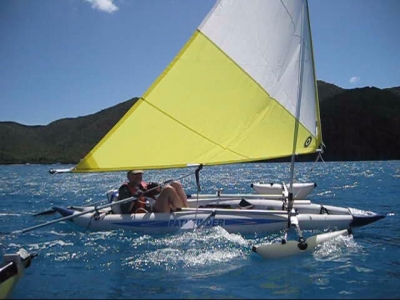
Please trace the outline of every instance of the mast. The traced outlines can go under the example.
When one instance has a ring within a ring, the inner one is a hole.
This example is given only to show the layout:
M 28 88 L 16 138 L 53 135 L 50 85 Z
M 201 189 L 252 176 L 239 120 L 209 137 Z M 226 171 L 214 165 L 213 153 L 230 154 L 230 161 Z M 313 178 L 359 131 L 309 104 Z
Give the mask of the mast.
M 293 191 L 294 169 L 295 158 L 296 152 L 296 148 L 298 135 L 301 104 L 303 82 L 304 64 L 304 39 L 302 33 L 300 36 L 300 49 L 299 70 L 300 70 L 298 79 L 299 85 L 297 96 L 297 101 L 296 110 L 294 131 L 293 138 L 293 145 L 291 158 L 290 173 L 290 182 L 288 200 L 288 212 L 292 211 L 293 205 Z M 301 31 L 303 33 L 304 29 L 304 19 L 306 16 L 308 10 L 307 8 L 308 4 L 307 0 L 305 2 L 305 9 L 303 10 L 306 12 L 302 14 Z

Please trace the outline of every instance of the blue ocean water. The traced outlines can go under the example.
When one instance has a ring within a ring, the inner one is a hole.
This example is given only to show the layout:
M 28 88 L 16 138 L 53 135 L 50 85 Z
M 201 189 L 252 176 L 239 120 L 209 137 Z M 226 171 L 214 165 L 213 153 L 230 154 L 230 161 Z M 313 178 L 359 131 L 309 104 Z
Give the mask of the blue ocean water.
M 280 234 L 266 236 L 231 234 L 219 227 L 200 231 L 158 236 L 140 235 L 120 230 L 107 232 L 94 232 L 78 230 L 71 223 L 60 222 L 22 234 L 17 233 L 0 235 L 0 254 L 15 252 L 22 247 L 29 251 L 39 253 L 11 296 L 15 299 L 89 298 L 104 299 L 158 298 L 286 298 L 316 299 L 327 298 L 399 298 L 400 260 L 399 252 L 400 244 L 399 219 L 400 161 L 377 161 L 373 162 L 340 162 L 296 163 L 296 178 L 300 181 L 311 181 L 319 184 L 308 198 L 314 202 L 363 209 L 385 214 L 386 218 L 362 228 L 354 229 L 354 236 L 337 238 L 321 245 L 315 252 L 268 262 L 250 250 L 253 245 L 279 238 Z M 45 211 L 55 205 L 81 205 L 102 200 L 107 190 L 118 187 L 125 178 L 125 172 L 97 174 L 73 174 L 49 175 L 48 169 L 71 167 L 59 165 L 14 165 L 0 167 L 0 232 L 9 232 L 34 226 L 59 217 L 58 215 L 32 216 L 38 212 Z M 213 193 L 219 188 L 224 188 L 223 193 L 253 193 L 250 184 L 255 181 L 276 182 L 288 181 L 289 163 L 255 163 L 224 166 L 204 167 L 200 174 L 202 193 Z M 188 193 L 195 193 L 196 188 L 194 175 L 184 177 L 194 170 L 188 169 L 146 171 L 145 180 L 158 181 L 180 178 Z

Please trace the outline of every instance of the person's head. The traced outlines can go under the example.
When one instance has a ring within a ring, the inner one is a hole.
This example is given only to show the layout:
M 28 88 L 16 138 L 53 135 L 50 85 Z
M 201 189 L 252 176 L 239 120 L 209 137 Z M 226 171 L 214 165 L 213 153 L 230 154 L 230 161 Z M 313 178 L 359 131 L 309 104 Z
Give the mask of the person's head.
M 128 170 L 127 176 L 129 183 L 133 184 L 134 185 L 139 185 L 141 183 L 142 179 L 143 171 L 141 170 L 130 170 L 129 172 Z

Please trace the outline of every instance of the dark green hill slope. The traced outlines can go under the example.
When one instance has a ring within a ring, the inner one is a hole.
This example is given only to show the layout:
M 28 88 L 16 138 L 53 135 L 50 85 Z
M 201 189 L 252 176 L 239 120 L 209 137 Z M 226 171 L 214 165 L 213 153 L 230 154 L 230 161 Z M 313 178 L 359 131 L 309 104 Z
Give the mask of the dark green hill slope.
M 133 104 L 138 98 L 134 98 L 94 114 L 82 117 L 61 119 L 51 123 L 46 126 L 27 126 L 11 122 L 0 122 L 0 164 L 21 163 L 76 163 L 112 128 Z
M 400 141 L 399 137 L 400 119 L 400 97 L 388 90 L 383 90 L 371 87 L 348 90 L 334 96 L 327 101 L 322 102 L 320 106 L 323 138 L 327 147 L 325 151 L 324 158 L 328 160 L 385 160 L 400 159 Z
M 320 103 L 324 102 L 324 101 L 333 97 L 338 94 L 339 94 L 345 91 L 346 90 L 335 85 L 323 81 L 319 81 L 317 82 L 319 101 Z

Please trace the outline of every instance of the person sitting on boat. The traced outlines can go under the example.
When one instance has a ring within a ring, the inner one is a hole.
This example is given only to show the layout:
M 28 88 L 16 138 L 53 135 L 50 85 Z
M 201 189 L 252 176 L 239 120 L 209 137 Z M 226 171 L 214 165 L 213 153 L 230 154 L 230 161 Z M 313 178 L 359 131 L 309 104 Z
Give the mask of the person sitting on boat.
M 148 183 L 142 180 L 144 171 L 140 170 L 132 170 L 127 173 L 128 181 L 120 186 L 118 199 L 120 200 L 132 197 L 138 197 L 136 201 L 120 204 L 121 213 L 125 214 L 138 213 L 143 213 L 148 212 L 149 208 L 146 202 L 150 200 L 154 203 L 152 207 L 152 212 L 161 212 L 168 213 L 183 207 L 188 207 L 188 204 L 186 194 L 182 186 L 179 182 L 175 181 L 163 187 L 155 187 L 154 183 Z M 145 191 L 149 190 L 149 192 Z

